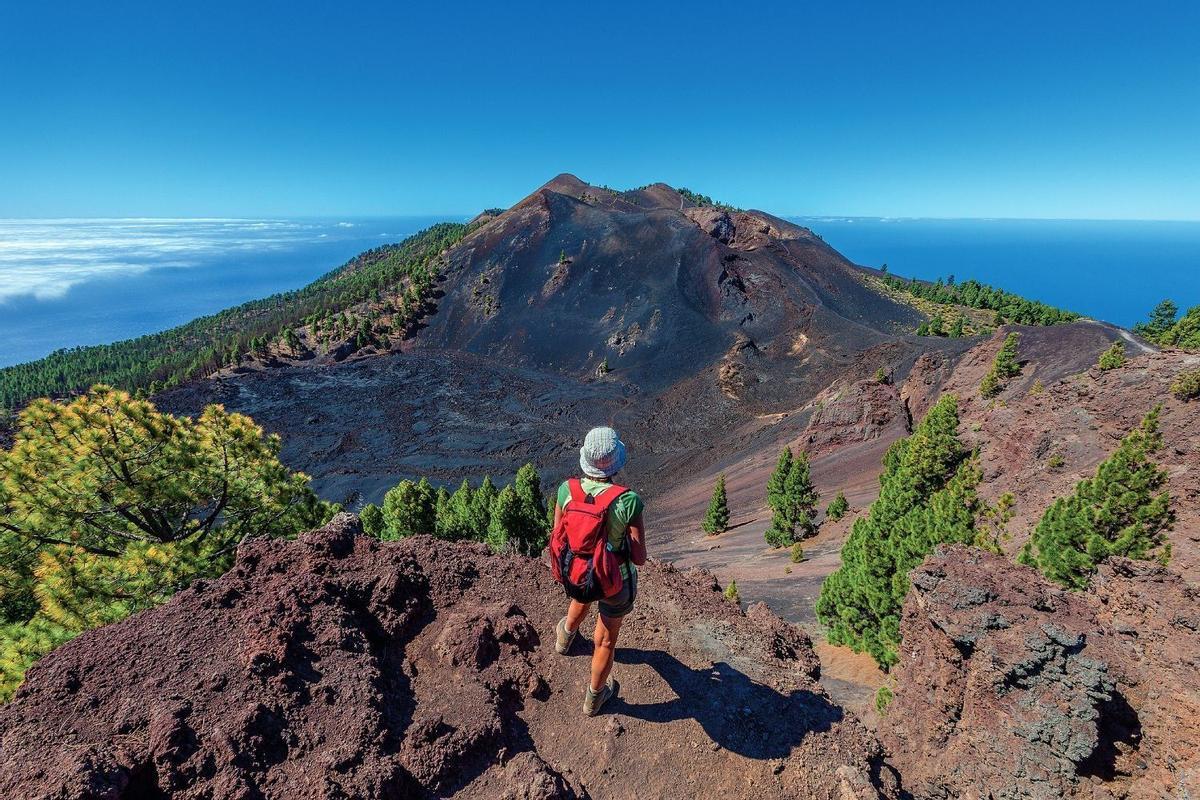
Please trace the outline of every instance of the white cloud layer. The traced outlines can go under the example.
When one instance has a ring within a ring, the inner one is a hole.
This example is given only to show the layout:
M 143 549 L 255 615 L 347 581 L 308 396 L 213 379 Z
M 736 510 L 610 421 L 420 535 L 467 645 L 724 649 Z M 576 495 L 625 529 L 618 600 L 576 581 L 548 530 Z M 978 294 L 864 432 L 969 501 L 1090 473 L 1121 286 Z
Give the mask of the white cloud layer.
M 326 232 L 337 225 L 269 220 L 202 219 L 90 219 L 12 220 L 0 220 L 0 304 L 22 297 L 46 300 L 61 298 L 74 287 L 90 280 L 143 273 L 159 267 L 194 267 L 217 254 L 248 253 L 284 249 L 306 241 L 328 237 Z

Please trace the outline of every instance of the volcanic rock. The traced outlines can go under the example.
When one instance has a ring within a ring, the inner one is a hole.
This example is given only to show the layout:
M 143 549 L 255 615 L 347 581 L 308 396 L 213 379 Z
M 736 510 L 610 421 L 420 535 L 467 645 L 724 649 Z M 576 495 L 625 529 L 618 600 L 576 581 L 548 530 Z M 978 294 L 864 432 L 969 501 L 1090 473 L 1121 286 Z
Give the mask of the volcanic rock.
M 165 605 L 82 635 L 37 663 L 13 701 L 0 709 L 0 796 L 18 798 L 299 798 L 498 797 L 524 800 L 581 797 L 895 797 L 895 777 L 881 765 L 881 749 L 871 734 L 827 698 L 815 682 L 816 660 L 806 635 L 759 606 L 746 615 L 724 599 L 712 574 L 651 563 L 642 572 L 637 605 L 623 626 L 615 674 L 621 694 L 594 720 L 580 713 L 591 645 L 582 635 L 570 657 L 558 656 L 548 644 L 566 602 L 544 564 L 531 559 L 490 555 L 483 545 L 441 542 L 424 536 L 388 544 L 361 535 L 356 518 L 344 515 L 293 542 L 257 540 L 240 547 L 236 564 L 225 576 L 180 592 Z
M 916 798 L 1137 798 L 1194 796 L 1200 789 L 1200 672 L 1200 639 L 1195 590 L 1161 567 L 1119 559 L 1100 570 L 1094 595 L 1066 592 L 1046 582 L 1037 572 L 975 548 L 942 547 L 910 575 L 912 586 L 903 610 L 901 662 L 895 674 L 895 695 L 878 731 L 907 790 Z

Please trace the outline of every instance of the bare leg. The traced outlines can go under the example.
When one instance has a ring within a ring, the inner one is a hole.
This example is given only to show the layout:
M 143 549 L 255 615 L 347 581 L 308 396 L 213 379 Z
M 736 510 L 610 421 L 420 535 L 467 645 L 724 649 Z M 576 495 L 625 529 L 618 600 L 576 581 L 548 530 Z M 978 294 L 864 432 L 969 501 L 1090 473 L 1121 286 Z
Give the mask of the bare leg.
M 594 638 L 594 648 L 591 669 L 591 688 L 593 692 L 598 692 L 606 683 L 612 668 L 615 654 L 615 648 L 622 622 L 622 618 L 607 618 L 602 615 L 598 615 Z
M 565 627 L 569 633 L 574 633 L 579 628 L 591 605 L 572 600 L 567 611 Z

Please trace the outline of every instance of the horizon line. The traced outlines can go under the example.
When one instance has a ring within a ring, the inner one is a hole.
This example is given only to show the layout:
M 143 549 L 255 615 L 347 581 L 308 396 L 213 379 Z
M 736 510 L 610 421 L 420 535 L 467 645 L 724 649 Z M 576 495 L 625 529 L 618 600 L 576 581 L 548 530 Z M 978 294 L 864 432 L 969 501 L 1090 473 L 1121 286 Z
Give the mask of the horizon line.
M 358 213 L 336 214 L 269 214 L 258 216 L 181 216 L 177 215 L 155 216 L 140 215 L 120 216 L 82 216 L 78 215 L 60 216 L 0 217 L 0 223 L 17 222 L 25 223 L 120 222 L 258 222 L 304 220 L 427 218 L 449 219 L 456 218 L 471 219 L 483 210 L 470 213 L 457 212 L 435 213 Z M 849 214 L 777 212 L 748 207 L 744 211 L 765 213 L 785 219 L 797 219 L 827 221 L 853 220 L 912 221 L 1085 222 L 1133 222 L 1200 223 L 1200 218 L 1116 217 L 1037 217 L 990 215 L 974 216 Z

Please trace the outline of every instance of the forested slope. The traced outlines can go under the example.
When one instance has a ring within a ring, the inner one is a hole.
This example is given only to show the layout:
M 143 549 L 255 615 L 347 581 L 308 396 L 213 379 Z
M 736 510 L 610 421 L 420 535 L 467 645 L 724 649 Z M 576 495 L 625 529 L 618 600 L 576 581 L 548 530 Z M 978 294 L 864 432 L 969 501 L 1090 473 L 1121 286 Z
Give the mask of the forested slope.
M 326 333 L 348 328 L 365 337 L 389 332 L 380 321 L 392 328 L 402 327 L 418 317 L 440 268 L 441 254 L 464 237 L 469 225 L 441 222 L 398 243 L 369 250 L 303 288 L 246 303 L 168 330 L 111 344 L 59 350 L 44 359 L 0 369 L 0 408 L 17 409 L 33 397 L 72 395 L 100 382 L 128 390 L 155 389 L 212 372 L 250 352 L 261 350 L 276 342 L 295 351 L 303 346 L 294 328 L 307 325 L 316 341 L 323 325 Z M 344 314 L 350 306 L 370 301 L 382 304 L 374 313 L 349 318 Z

